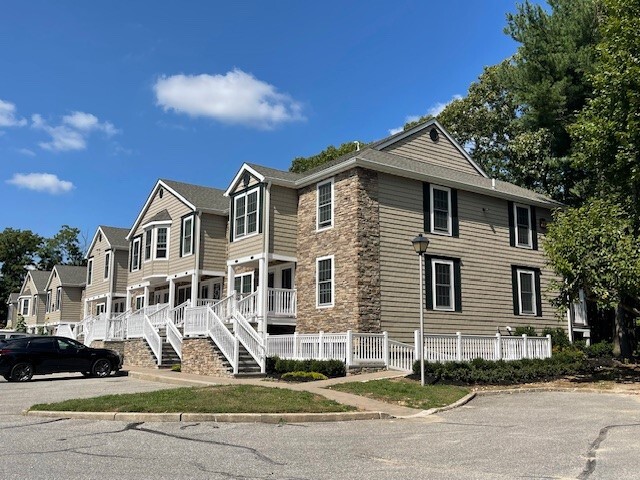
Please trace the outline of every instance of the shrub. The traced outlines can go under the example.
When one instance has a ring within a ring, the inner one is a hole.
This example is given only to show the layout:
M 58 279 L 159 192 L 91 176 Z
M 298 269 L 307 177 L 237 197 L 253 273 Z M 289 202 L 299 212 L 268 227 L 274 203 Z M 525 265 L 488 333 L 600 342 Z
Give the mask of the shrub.
M 584 353 L 576 350 L 567 350 L 554 354 L 550 359 L 526 359 L 514 361 L 489 361 L 478 358 L 467 362 L 425 363 L 425 375 L 436 381 L 442 381 L 467 384 L 505 384 L 524 383 L 534 381 L 551 379 L 559 376 L 576 374 L 588 371 L 589 367 Z M 414 373 L 419 374 L 420 362 L 414 362 Z
M 609 358 L 613 357 L 613 344 L 609 342 L 604 341 L 585 347 L 584 350 L 585 354 L 590 358 Z
M 329 377 L 317 372 L 296 371 L 284 373 L 281 377 L 282 380 L 293 382 L 305 382 L 314 381 L 325 380 Z
M 571 344 L 565 330 L 559 327 L 555 328 L 547 327 L 542 332 L 542 336 L 551 335 L 552 345 L 554 349 L 561 350 L 571 347 Z
M 171 366 L 171 371 L 177 372 L 181 372 L 181 364 L 176 364 Z
M 526 334 L 528 336 L 537 336 L 536 332 L 535 327 L 534 327 L 530 325 L 526 326 L 520 326 L 516 327 L 515 332 L 514 332 L 516 336 L 521 336 Z
M 346 376 L 346 367 L 344 363 L 338 360 L 297 360 L 281 359 L 277 357 L 269 357 L 267 360 L 267 373 L 282 375 L 289 372 L 317 372 L 322 374 L 329 378 Z

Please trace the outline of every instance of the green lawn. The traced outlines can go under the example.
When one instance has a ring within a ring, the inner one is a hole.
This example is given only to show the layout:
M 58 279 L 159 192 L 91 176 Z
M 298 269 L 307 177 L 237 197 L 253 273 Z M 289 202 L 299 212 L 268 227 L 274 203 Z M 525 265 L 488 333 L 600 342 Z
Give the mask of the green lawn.
M 221 386 L 171 389 L 152 392 L 132 394 L 110 395 L 85 399 L 77 399 L 54 403 L 33 405 L 30 410 L 110 412 L 187 413 L 309 413 L 342 412 L 356 410 L 352 407 L 343 405 L 311 393 L 284 389 L 245 385 L 237 386 Z
M 446 406 L 458 400 L 468 394 L 470 390 L 466 388 L 448 385 L 430 385 L 423 387 L 418 382 L 408 379 L 387 380 L 387 379 L 364 382 L 352 382 L 333 385 L 331 389 L 337 390 L 375 399 L 404 406 L 421 409 L 428 409 Z

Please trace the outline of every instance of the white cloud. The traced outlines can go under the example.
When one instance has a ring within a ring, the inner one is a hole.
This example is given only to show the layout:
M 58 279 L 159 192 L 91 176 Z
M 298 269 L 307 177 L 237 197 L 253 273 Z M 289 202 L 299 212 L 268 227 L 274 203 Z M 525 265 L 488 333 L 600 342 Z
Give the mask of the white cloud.
M 277 91 L 276 87 L 238 69 L 223 74 L 177 75 L 160 77 L 154 85 L 157 105 L 161 106 L 165 111 L 172 110 L 194 116 L 208 117 L 229 124 L 239 124 L 268 129 L 282 123 L 305 120 L 301 105 L 288 95 Z
M 395 128 L 389 129 L 389 134 L 394 135 L 403 131 L 405 124 L 416 121 L 420 118 L 425 115 L 430 115 L 435 117 L 441 113 L 445 109 L 447 105 L 455 100 L 462 99 L 462 95 L 456 94 L 447 102 L 439 102 L 429 107 L 424 115 L 412 115 L 405 117 L 405 119 L 403 126 Z
M 32 157 L 36 156 L 36 153 L 31 150 L 27 148 L 20 148 L 16 150 L 18 151 L 17 152 L 23 155 Z
M 40 173 L 18 174 L 20 173 L 14 175 L 11 179 L 6 181 L 7 183 L 26 189 L 53 194 L 59 194 L 67 192 L 73 189 L 74 187 L 73 183 L 65 180 L 60 180 L 56 175 L 47 173 Z
M 33 128 L 40 129 L 50 135 L 51 139 L 49 142 L 40 142 L 39 146 L 44 149 L 52 151 L 61 151 L 84 150 L 87 146 L 87 140 L 92 131 L 100 131 L 110 137 L 120 132 L 109 122 L 100 122 L 98 118 L 93 114 L 76 111 L 62 117 L 62 124 L 55 126 L 49 124 L 38 114 L 34 114 L 31 119 Z
M 26 119 L 17 117 L 15 104 L 6 101 L 0 100 L 0 127 L 21 127 L 26 125 L 27 123 Z

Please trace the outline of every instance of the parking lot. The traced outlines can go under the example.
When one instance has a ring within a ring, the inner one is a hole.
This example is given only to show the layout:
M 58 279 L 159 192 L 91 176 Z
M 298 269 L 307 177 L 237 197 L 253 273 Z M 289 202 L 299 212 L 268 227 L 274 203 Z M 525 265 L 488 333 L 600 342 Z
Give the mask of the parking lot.
M 33 403 L 102 394 L 152 390 L 169 386 L 122 377 L 88 379 L 75 375 L 63 380 L 63 376 L 46 376 L 29 383 L 13 384 L 0 381 L 0 445 L 0 479 L 48 478 L 190 478 L 371 479 L 416 478 L 452 479 L 541 478 L 640 478 L 640 397 L 631 395 L 539 392 L 479 396 L 463 407 L 420 419 L 363 421 L 317 424 L 280 424 L 151 423 L 129 424 L 118 422 L 21 417 L 20 411 Z

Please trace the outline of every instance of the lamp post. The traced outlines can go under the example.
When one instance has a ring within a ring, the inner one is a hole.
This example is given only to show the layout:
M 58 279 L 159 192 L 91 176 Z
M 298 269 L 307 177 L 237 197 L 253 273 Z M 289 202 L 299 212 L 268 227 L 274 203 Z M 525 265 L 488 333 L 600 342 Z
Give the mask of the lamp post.
M 420 300 L 419 304 L 420 320 L 420 345 L 419 350 L 420 360 L 421 381 L 421 385 L 425 386 L 424 349 L 424 310 L 423 305 L 424 299 L 423 276 L 424 276 L 423 257 L 429 245 L 429 240 L 421 234 L 420 234 L 412 240 L 412 242 L 415 252 L 419 255 L 420 279 Z

